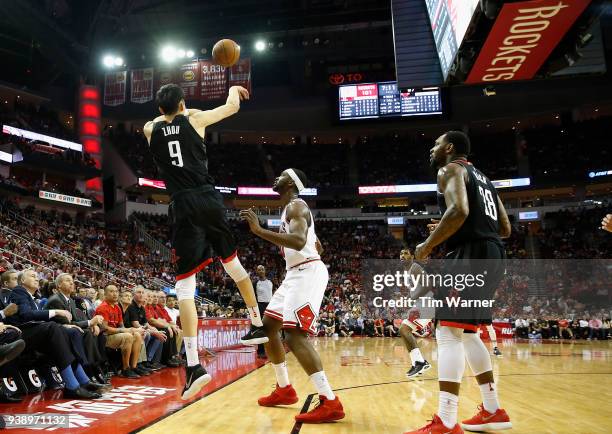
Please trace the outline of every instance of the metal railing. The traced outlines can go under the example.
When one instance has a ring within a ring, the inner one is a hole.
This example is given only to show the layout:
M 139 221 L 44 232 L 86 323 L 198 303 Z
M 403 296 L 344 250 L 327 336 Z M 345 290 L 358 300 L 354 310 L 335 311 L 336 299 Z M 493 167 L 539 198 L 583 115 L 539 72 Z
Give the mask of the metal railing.
M 118 270 L 130 274 L 132 270 L 100 255 L 89 249 L 85 249 L 83 245 L 79 243 L 61 240 L 62 243 L 74 251 L 79 251 L 84 253 L 88 257 L 94 259 L 96 264 L 77 259 L 67 253 L 63 253 L 51 250 L 47 246 L 31 237 L 25 239 L 26 241 L 35 243 L 45 250 L 57 255 L 61 256 L 68 260 L 84 265 L 87 270 L 94 271 L 101 274 L 110 280 L 117 282 L 121 282 L 125 285 L 133 286 L 133 283 L 114 276 L 114 273 L 110 270 Z M 2 209 L 7 215 L 20 222 L 36 228 L 40 232 L 52 238 L 56 238 L 58 235 L 45 228 L 37 222 L 26 217 L 20 214 L 7 209 Z M 148 238 L 155 250 L 159 250 L 163 260 L 171 261 L 171 251 L 165 245 L 149 235 L 144 228 L 143 224 L 139 222 L 141 227 L 143 238 Z M 156 288 L 173 287 L 174 285 L 160 278 L 155 277 L 153 278 L 143 278 L 144 285 L 151 288 Z

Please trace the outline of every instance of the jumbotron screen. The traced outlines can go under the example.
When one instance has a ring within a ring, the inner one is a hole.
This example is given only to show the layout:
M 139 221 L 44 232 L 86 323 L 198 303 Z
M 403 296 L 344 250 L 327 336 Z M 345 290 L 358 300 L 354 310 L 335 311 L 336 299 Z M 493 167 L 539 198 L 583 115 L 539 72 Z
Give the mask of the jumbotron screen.
M 339 86 L 339 114 L 340 120 L 379 118 L 387 118 L 407 116 L 432 115 L 442 114 L 442 105 L 439 87 L 399 90 L 396 82 L 380 82 L 363 84 Z
M 475 10 L 480 0 L 426 0 L 426 3 L 436 46 L 444 79 L 446 80 L 451 66 L 457 54 L 470 23 Z

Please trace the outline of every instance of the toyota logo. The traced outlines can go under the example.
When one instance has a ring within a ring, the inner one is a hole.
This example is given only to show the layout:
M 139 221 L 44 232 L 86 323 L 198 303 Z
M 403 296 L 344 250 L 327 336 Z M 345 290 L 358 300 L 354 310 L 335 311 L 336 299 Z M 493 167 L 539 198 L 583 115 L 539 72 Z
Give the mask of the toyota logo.
M 344 83 L 345 79 L 344 75 L 340 73 L 336 73 L 331 75 L 330 74 L 329 80 L 330 84 L 335 85 L 339 85 L 343 83 Z

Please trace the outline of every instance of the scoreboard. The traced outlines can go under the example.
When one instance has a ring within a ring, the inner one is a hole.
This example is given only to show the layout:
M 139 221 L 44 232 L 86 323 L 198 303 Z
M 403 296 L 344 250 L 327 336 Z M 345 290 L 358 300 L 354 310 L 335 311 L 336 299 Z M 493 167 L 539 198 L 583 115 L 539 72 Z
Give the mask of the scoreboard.
M 339 88 L 340 98 L 340 119 L 351 118 L 375 118 L 379 116 L 378 88 L 377 84 L 355 84 L 357 85 L 342 86 Z
M 430 115 L 442 114 L 442 106 L 439 88 L 435 87 L 430 88 L 398 90 L 397 82 L 382 82 L 378 83 L 347 85 L 339 87 L 339 120 L 377 118 L 389 118 L 407 116 Z

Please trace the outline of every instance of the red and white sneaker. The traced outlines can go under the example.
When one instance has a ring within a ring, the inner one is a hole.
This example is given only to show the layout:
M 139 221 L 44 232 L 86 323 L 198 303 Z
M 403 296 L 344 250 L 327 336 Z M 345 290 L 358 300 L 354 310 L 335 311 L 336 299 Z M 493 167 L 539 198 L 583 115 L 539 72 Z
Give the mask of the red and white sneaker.
M 296 403 L 299 399 L 295 390 L 290 384 L 283 388 L 281 388 L 277 383 L 274 391 L 270 395 L 262 397 L 258 399 L 258 405 L 268 407 L 282 405 L 290 405 Z
M 437 414 L 434 414 L 432 419 L 429 424 L 417 430 L 413 431 L 406 432 L 403 434 L 463 434 L 464 432 L 457 423 L 452 429 L 445 426 L 442 421 Z
M 490 413 L 484 409 L 483 405 L 481 403 L 478 407 L 478 413 L 472 418 L 462 421 L 461 425 L 463 429 L 470 431 L 474 431 L 478 432 L 483 431 L 512 429 L 512 424 L 505 410 L 499 409 L 494 413 Z
M 343 419 L 345 415 L 343 407 L 337 395 L 334 400 L 330 400 L 320 394 L 319 399 L 319 404 L 312 410 L 306 413 L 300 414 L 295 416 L 295 421 L 303 423 L 325 423 Z

